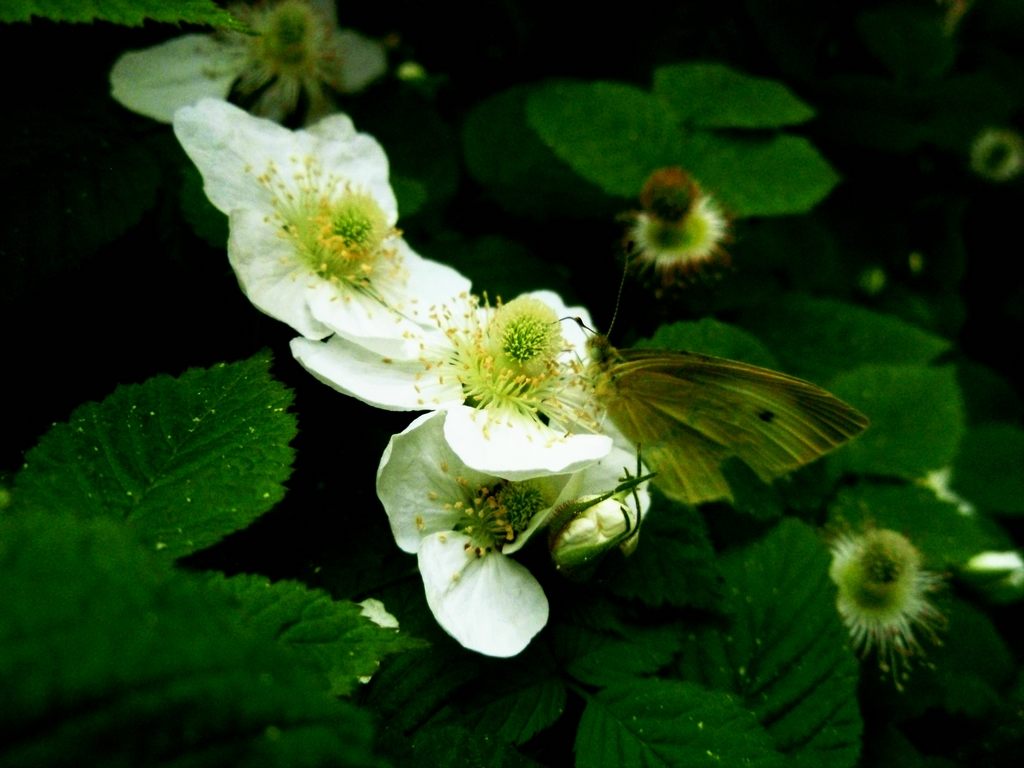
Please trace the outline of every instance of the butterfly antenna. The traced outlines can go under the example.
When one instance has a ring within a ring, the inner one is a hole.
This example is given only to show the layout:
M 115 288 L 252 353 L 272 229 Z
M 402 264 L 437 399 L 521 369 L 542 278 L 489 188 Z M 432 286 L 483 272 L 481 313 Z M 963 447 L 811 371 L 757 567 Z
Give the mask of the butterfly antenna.
M 628 265 L 628 256 L 624 262 L 623 269 L 617 292 L 613 314 L 610 322 L 605 334 L 606 338 L 610 336 L 619 312 L 620 307 L 627 275 Z

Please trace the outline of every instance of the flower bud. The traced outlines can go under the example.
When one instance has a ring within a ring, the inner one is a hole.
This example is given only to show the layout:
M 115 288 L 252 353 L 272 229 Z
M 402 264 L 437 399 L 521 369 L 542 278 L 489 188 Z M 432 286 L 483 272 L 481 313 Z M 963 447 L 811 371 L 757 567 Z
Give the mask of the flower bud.
M 586 574 L 585 568 L 596 564 L 600 557 L 616 546 L 623 546 L 623 551 L 635 549 L 637 526 L 637 513 L 627 502 L 614 496 L 586 496 L 571 502 L 563 514 L 557 514 L 549 538 L 549 548 L 557 569 L 569 575 Z
M 1019 552 L 1015 551 L 998 552 L 986 551 L 972 557 L 961 569 L 960 576 L 994 602 L 1005 603 L 1011 602 L 1024 598 L 1024 560 Z

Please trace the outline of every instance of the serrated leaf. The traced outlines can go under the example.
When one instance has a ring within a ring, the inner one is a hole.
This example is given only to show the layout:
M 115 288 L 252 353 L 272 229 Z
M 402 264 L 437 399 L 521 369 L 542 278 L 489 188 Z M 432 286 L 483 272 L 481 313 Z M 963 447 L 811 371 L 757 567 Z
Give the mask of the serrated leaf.
M 844 302 L 794 293 L 785 295 L 744 315 L 740 323 L 767 345 L 778 357 L 783 368 L 788 372 L 825 385 L 839 373 L 867 363 L 927 364 L 949 349 L 950 342 L 891 315 L 876 312 Z
M 469 656 L 449 645 L 414 651 L 387 658 L 369 685 L 367 705 L 377 712 L 388 733 L 402 739 L 410 731 L 423 725 L 447 705 L 458 699 L 461 689 L 472 681 L 483 679 L 482 661 L 476 656 Z
M 1014 655 L 992 621 L 983 613 L 965 601 L 953 598 L 940 604 L 948 619 L 941 644 L 927 648 L 926 663 L 913 670 L 902 694 L 894 700 L 900 718 L 920 715 L 931 708 L 941 708 L 952 714 L 959 714 L 974 718 L 981 718 L 994 712 L 1003 703 L 1005 690 L 1011 681 L 1015 670 Z
M 101 403 L 88 403 L 75 410 L 68 422 L 55 425 L 26 456 L 25 464 L 15 480 L 15 502 L 19 509 L 68 510 L 81 516 L 114 518 L 126 522 L 146 546 L 175 558 L 210 545 L 253 521 L 283 497 L 294 454 L 289 444 L 296 434 L 296 418 L 286 410 L 292 403 L 291 392 L 269 375 L 270 355 L 265 352 L 241 362 L 188 371 L 177 379 L 162 374 L 138 385 L 123 385 Z
M 546 219 L 555 214 L 588 217 L 613 212 L 604 194 L 595 186 L 584 181 L 546 146 L 526 122 L 526 101 L 531 89 L 521 86 L 504 91 L 481 102 L 472 109 L 466 119 L 463 131 L 463 152 L 469 172 L 503 208 L 517 215 Z
M 458 768 L 463 765 L 478 768 L 539 768 L 538 764 L 521 757 L 507 742 L 503 742 L 488 733 L 467 728 L 457 724 L 444 723 L 429 725 L 416 731 L 410 743 L 389 744 L 390 748 L 397 751 L 397 765 L 422 766 L 435 766 L 439 768 Z
M 637 678 L 654 674 L 667 665 L 680 646 L 680 638 L 675 628 L 632 628 L 625 637 L 589 630 L 571 624 L 559 626 L 557 636 L 558 654 L 567 659 L 566 668 L 569 674 L 581 682 L 596 686 L 604 686 L 631 681 Z
M 274 644 L 247 631 L 226 599 L 205 589 L 204 579 L 174 569 L 144 550 L 114 521 L 50 513 L 19 515 L 0 520 L 0 588 L 4 597 L 4 621 L 0 623 L 0 761 L 4 766 L 63 765 L 323 766 L 370 764 L 370 720 L 354 708 L 329 696 L 321 682 Z
M 906 535 L 924 556 L 925 566 L 934 570 L 942 570 L 962 564 L 981 551 L 1003 548 L 1004 542 L 984 525 L 978 517 L 961 514 L 956 505 L 941 500 L 929 489 L 911 485 L 880 485 L 861 483 L 852 487 L 843 489 L 829 508 L 829 519 L 842 528 L 849 526 L 860 531 L 866 526 L 891 529 Z
M 687 351 L 738 360 L 765 367 L 777 367 L 777 362 L 772 354 L 755 336 L 740 328 L 711 318 L 704 318 L 697 321 L 671 323 L 660 326 L 651 338 L 641 340 L 635 345 L 642 348 L 667 349 L 677 351 Z
M 807 212 L 827 196 L 841 178 L 810 142 L 801 137 L 782 134 L 766 136 L 741 136 L 717 134 L 700 130 L 686 133 L 679 142 L 673 163 L 684 167 L 696 178 L 703 188 L 719 199 L 735 217 L 784 215 Z
M 670 605 L 680 607 L 690 606 L 705 609 L 715 609 L 721 606 L 723 594 L 721 578 L 703 519 L 694 508 L 675 504 L 656 494 L 654 504 L 645 517 L 639 534 L 640 538 L 636 551 L 626 560 L 604 564 L 608 588 L 617 595 L 638 600 L 651 607 Z
M 654 72 L 653 93 L 668 103 L 682 122 L 696 126 L 726 128 L 771 128 L 805 122 L 814 116 L 814 110 L 794 95 L 784 84 L 773 80 L 749 76 L 718 62 L 687 62 L 660 67 Z
M 657 168 L 679 164 L 680 154 L 679 134 L 674 116 L 661 100 L 635 87 L 621 83 L 599 82 L 588 83 L 559 81 L 541 85 L 530 94 L 526 106 L 527 120 L 544 143 L 581 176 L 613 195 L 624 197 L 638 196 L 649 174 Z
M 228 29 L 245 30 L 245 26 L 227 11 L 210 0 L 98 0 L 6 0 L 0 11 L 0 22 L 25 22 L 37 17 L 61 22 L 84 23 L 102 21 L 129 26 L 141 26 L 145 20 L 179 24 L 184 23 L 205 25 Z
M 500 668 L 488 677 L 488 686 L 474 690 L 469 698 L 460 705 L 455 720 L 477 734 L 487 734 L 498 742 L 524 744 L 537 733 L 547 728 L 562 715 L 566 704 L 566 687 L 550 656 L 532 648 L 524 657 L 500 662 Z
M 1010 424 L 993 423 L 972 428 L 965 433 L 959 452 L 953 465 L 952 485 L 957 492 L 986 511 L 1011 515 L 1024 515 L 1024 430 Z
M 577 732 L 575 747 L 577 768 L 614 765 L 651 767 L 744 765 L 752 767 L 783 766 L 784 761 L 757 720 L 730 695 L 707 690 L 695 684 L 675 681 L 646 680 L 608 688 L 589 698 Z
M 739 694 L 768 730 L 778 748 L 797 766 L 851 766 L 857 763 L 862 727 L 856 697 L 858 667 L 835 605 L 835 590 L 828 576 L 830 558 L 822 542 L 807 526 L 792 519 L 784 521 L 763 540 L 726 556 L 722 565 L 736 614 L 730 629 L 697 628 L 691 635 L 683 657 L 682 671 L 704 682 Z
M 871 421 L 869 429 L 857 439 L 827 458 L 833 468 L 842 471 L 911 479 L 922 478 L 929 472 L 949 465 L 956 455 L 964 429 L 964 409 L 955 371 L 952 367 L 928 367 L 905 365 L 865 365 L 840 375 L 831 381 L 830 390 L 865 413 Z
M 362 679 L 370 678 L 376 671 L 382 658 L 397 652 L 420 647 L 421 643 L 400 633 L 397 629 L 380 627 L 362 614 L 362 605 L 348 601 L 336 601 L 322 591 L 310 589 L 297 582 L 283 581 L 272 583 L 263 576 L 240 575 L 227 579 L 218 576 L 211 579 L 210 586 L 228 596 L 239 606 L 241 614 L 248 627 L 272 640 L 276 640 L 296 653 L 309 665 L 321 669 L 333 695 L 342 696 L 350 694 Z

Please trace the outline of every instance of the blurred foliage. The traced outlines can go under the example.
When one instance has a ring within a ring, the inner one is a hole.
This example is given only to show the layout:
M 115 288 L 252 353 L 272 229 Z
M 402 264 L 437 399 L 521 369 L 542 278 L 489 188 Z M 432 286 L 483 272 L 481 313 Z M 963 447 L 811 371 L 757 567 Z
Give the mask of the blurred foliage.
M 974 553 L 1023 547 L 1024 410 L 1015 343 L 1024 336 L 1024 288 L 1012 269 L 1023 181 L 990 182 L 970 171 L 970 142 L 989 126 L 1024 130 L 1024 10 L 1017 0 L 877 0 L 871 3 L 747 0 L 575 8 L 530 0 L 496 4 L 343 4 L 341 23 L 388 41 L 392 75 L 340 105 L 387 150 L 405 237 L 418 252 L 456 267 L 492 298 L 545 287 L 586 308 L 614 341 L 728 356 L 814 380 L 863 410 L 873 423 L 865 435 L 825 460 L 766 487 L 742 465 L 726 467 L 736 502 L 683 508 L 656 495 L 631 558 L 612 552 L 585 583 L 563 580 L 539 546 L 521 553 L 551 601 L 550 624 L 517 659 L 495 661 L 466 652 L 439 629 L 426 606 L 414 559 L 396 550 L 373 487 L 377 463 L 390 434 L 405 428 L 410 415 L 375 412 L 324 387 L 291 361 L 288 330 L 248 304 L 224 256 L 227 229 L 169 128 L 128 112 L 109 98 L 107 73 L 120 53 L 231 22 L 213 2 L 77 3 L 36 0 L 3 4 L 0 27 L 8 116 L 0 125 L 0 295 L 5 333 L 7 412 L 0 469 L 0 682 L 0 764 L 25 766 L 86 764 L 445 765 L 1015 765 L 1023 748 L 1020 604 L 987 605 L 953 575 Z M 858 664 L 836 610 L 824 541 L 829 533 L 873 525 L 901 530 L 945 578 L 943 635 L 898 693 L 870 656 Z M 667 286 L 652 275 L 623 274 L 628 224 L 647 174 L 664 165 L 683 165 L 730 213 L 729 265 Z M 355 607 L 365 597 L 381 598 L 401 629 L 373 626 Z

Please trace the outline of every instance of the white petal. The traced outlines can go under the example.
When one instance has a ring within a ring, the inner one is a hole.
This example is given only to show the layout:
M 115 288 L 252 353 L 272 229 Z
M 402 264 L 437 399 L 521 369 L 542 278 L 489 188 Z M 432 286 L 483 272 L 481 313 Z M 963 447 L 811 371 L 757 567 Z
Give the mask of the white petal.
M 368 38 L 351 30 L 342 30 L 335 33 L 332 43 L 338 52 L 339 70 L 328 80 L 335 89 L 342 92 L 356 92 L 363 89 L 386 72 L 387 64 L 384 46 L 380 42 Z
M 462 405 L 450 409 L 445 424 L 445 436 L 453 451 L 468 465 L 478 470 L 509 479 L 525 479 L 541 474 L 554 474 L 574 472 L 607 455 L 613 445 L 610 437 L 596 434 L 566 434 L 524 417 L 510 417 Z
M 307 338 L 321 339 L 331 334 L 332 330 L 315 319 L 308 306 L 307 297 L 319 283 L 331 287 L 299 260 L 292 242 L 281 236 L 280 230 L 268 221 L 263 213 L 249 209 L 237 209 L 230 214 L 228 250 L 229 260 L 244 291 L 252 303 L 267 314 L 286 323 Z
M 494 478 L 469 469 L 451 451 L 443 437 L 444 412 L 422 414 L 400 434 L 393 435 L 382 456 L 377 475 L 377 493 L 388 516 L 392 532 L 399 547 L 407 552 L 416 553 L 424 537 L 451 529 L 462 515 L 446 506 L 463 498 L 465 492 L 459 483 L 459 478 L 476 487 L 492 482 Z
M 418 256 L 399 238 L 394 244 L 400 257 L 404 257 L 404 265 L 394 267 L 399 274 L 392 274 L 390 265 L 383 267 L 380 276 L 373 279 L 372 286 L 377 298 L 323 281 L 307 296 L 312 316 L 338 334 L 354 342 L 387 356 L 402 357 L 421 356 L 420 339 L 424 336 L 423 327 L 429 323 L 429 309 L 437 303 L 446 301 L 469 289 L 469 281 L 456 271 L 444 265 Z
M 390 358 L 336 336 L 323 343 L 300 338 L 291 341 L 292 354 L 302 366 L 317 378 L 335 389 L 376 407 L 389 410 L 438 410 L 463 401 L 462 389 L 455 380 L 445 383 L 432 376 L 426 376 L 424 364 L 417 359 Z
M 418 255 L 400 238 L 395 238 L 388 246 L 396 249 L 399 263 L 382 267 L 380 276 L 373 278 L 372 287 L 379 300 L 353 291 L 345 293 L 353 300 L 339 301 L 340 290 L 327 282 L 309 298 L 310 310 L 316 319 L 340 335 L 383 354 L 402 357 L 418 353 L 413 340 L 423 335 L 421 327 L 431 325 L 430 308 L 450 301 L 470 288 L 470 281 L 450 267 Z
M 227 102 L 205 98 L 194 106 L 181 108 L 174 114 L 174 131 L 179 141 L 202 175 L 206 194 L 215 207 L 227 214 L 237 208 L 251 208 L 269 212 L 272 208 L 272 191 L 257 182 L 257 176 L 265 172 L 271 162 L 276 163 L 284 173 L 300 149 L 292 132 L 269 120 L 255 117 Z
M 418 254 L 402 239 L 398 239 L 395 246 L 404 266 L 404 279 L 378 287 L 383 299 L 390 305 L 418 323 L 434 325 L 429 313 L 432 308 L 450 303 L 458 297 L 469 292 L 471 287 L 470 280 L 453 268 Z
M 468 537 L 453 532 L 436 534 L 424 540 L 417 556 L 428 604 L 439 624 L 464 647 L 489 656 L 507 657 L 519 654 L 545 625 L 548 617 L 548 603 L 540 585 L 525 567 L 504 555 L 492 553 L 479 557 L 464 548 L 469 542 Z
M 177 109 L 194 103 L 205 97 L 226 98 L 233 82 L 239 75 L 246 62 L 245 47 L 218 39 L 211 35 L 192 34 L 174 38 L 161 44 L 143 50 L 126 52 L 117 60 L 110 72 L 111 92 L 113 98 L 129 109 L 162 122 L 170 123 Z
M 389 224 L 394 225 L 398 218 L 397 201 L 389 181 L 389 164 L 384 150 L 372 136 L 362 133 L 345 136 L 340 115 L 333 115 L 304 130 L 296 132 L 297 140 L 303 145 L 303 153 L 315 155 L 322 168 L 329 172 L 335 183 L 333 189 L 334 196 L 340 196 L 348 187 L 371 195 L 384 213 Z
M 391 224 L 397 220 L 397 203 L 388 181 L 388 163 L 383 149 L 370 135 L 355 133 L 347 117 L 335 115 L 308 130 L 290 131 L 269 120 L 256 117 L 226 102 L 206 98 L 193 107 L 184 107 L 174 114 L 174 130 L 183 147 L 203 175 L 205 192 L 215 206 L 226 214 L 237 208 L 251 208 L 270 212 L 274 196 L 283 194 L 276 186 L 282 183 L 294 193 L 296 175 L 309 180 L 309 163 L 313 162 L 322 188 L 317 190 L 326 199 L 336 198 L 349 189 L 357 189 L 373 196 Z M 277 170 L 273 184 L 261 183 L 258 179 L 272 166 Z

